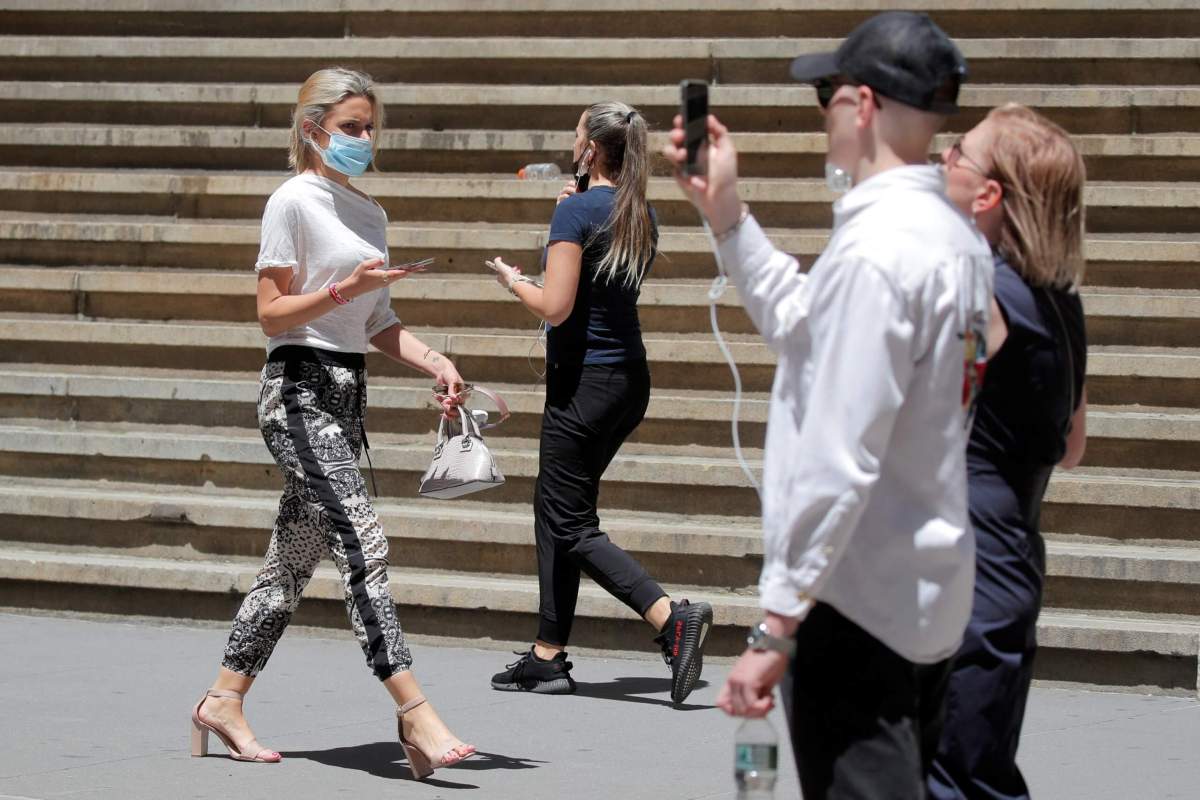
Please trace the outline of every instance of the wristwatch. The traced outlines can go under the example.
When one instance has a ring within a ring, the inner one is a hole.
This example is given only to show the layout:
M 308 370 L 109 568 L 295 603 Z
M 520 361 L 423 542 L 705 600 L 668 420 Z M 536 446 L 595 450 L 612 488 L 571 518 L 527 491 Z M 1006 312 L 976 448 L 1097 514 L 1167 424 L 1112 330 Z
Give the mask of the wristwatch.
M 765 623 L 761 623 L 751 628 L 747 640 L 749 649 L 760 652 L 775 651 L 783 654 L 789 658 L 794 657 L 796 650 L 796 643 L 794 639 L 777 637 L 770 633 Z

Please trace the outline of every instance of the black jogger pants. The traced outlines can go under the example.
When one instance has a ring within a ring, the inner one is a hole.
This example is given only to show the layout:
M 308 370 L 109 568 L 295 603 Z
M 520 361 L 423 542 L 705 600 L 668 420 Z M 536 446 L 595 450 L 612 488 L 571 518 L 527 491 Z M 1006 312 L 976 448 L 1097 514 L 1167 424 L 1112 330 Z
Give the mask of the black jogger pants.
M 540 588 L 539 640 L 564 647 L 568 643 L 575 614 L 581 571 L 641 616 L 665 593 L 636 560 L 612 542 L 600 528 L 597 507 L 600 478 L 622 444 L 643 419 L 649 402 L 650 376 L 645 360 L 614 364 L 568 366 L 548 364 L 546 398 L 542 423 L 539 470 L 534 496 L 535 528 Z

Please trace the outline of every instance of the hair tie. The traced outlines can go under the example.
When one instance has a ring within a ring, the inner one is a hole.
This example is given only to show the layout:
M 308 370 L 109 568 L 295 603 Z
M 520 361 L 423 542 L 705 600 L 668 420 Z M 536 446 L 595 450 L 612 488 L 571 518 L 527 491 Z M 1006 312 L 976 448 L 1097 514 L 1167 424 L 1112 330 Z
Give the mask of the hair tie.
M 625 122 L 627 125 L 630 124 L 633 118 L 637 112 L 636 110 L 632 110 L 625 116 Z

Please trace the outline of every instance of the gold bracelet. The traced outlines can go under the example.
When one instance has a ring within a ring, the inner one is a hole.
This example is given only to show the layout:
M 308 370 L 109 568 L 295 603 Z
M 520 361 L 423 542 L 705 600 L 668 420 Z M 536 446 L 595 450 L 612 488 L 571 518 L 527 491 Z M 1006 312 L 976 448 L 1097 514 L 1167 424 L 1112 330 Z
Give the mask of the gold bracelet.
M 732 237 L 742 226 L 751 214 L 747 203 L 742 203 L 738 219 L 729 229 L 719 234 L 715 234 L 714 238 L 717 243 L 722 243 Z

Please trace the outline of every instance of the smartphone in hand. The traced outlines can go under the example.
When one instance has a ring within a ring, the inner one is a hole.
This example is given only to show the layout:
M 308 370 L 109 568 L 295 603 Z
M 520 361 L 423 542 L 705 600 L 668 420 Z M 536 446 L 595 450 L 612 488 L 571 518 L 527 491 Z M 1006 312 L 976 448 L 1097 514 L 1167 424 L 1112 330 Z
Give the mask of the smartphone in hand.
M 700 147 L 707 142 L 708 86 L 706 82 L 698 80 L 683 80 L 680 84 L 681 95 L 680 112 L 684 125 L 687 158 L 682 173 L 686 175 L 701 175 L 705 173 L 704 166 L 698 162 Z
M 425 271 L 435 262 L 435 258 L 430 257 L 421 260 L 394 265 L 389 269 L 398 270 L 402 270 L 412 272 Z

